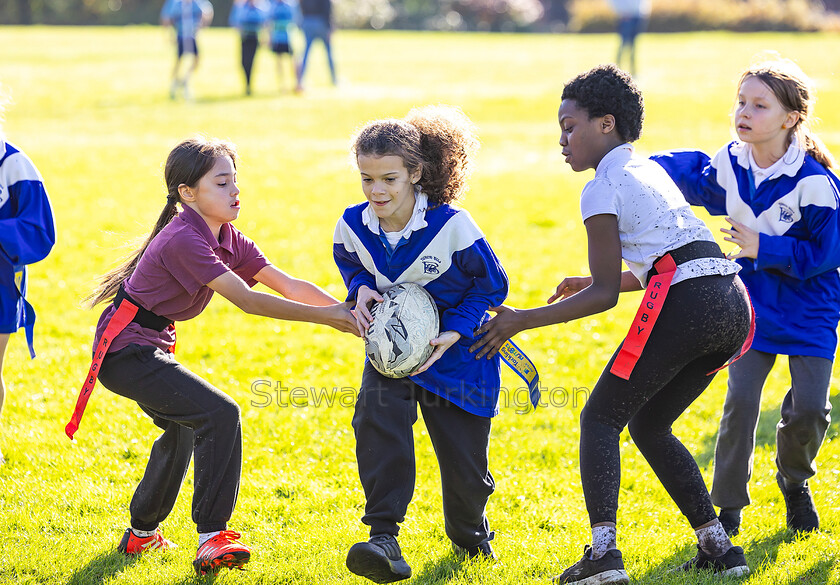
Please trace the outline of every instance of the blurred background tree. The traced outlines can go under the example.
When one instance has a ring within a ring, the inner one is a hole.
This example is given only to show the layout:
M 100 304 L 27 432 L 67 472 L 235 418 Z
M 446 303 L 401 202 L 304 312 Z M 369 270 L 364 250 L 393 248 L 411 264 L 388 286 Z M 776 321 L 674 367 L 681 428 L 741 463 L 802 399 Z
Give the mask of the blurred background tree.
M 340 28 L 489 31 L 604 32 L 615 30 L 615 18 L 607 0 L 334 0 L 336 25 Z M 729 30 L 744 31 L 777 30 L 797 31 L 840 30 L 840 0 L 653 0 L 653 10 L 648 28 L 649 32 L 673 32 L 695 30 Z M 1 0 L 0 5 L 0 22 L 8 24 L 52 24 L 93 25 L 156 24 L 163 0 Z M 214 26 L 225 26 L 233 0 L 212 0 L 216 14 Z

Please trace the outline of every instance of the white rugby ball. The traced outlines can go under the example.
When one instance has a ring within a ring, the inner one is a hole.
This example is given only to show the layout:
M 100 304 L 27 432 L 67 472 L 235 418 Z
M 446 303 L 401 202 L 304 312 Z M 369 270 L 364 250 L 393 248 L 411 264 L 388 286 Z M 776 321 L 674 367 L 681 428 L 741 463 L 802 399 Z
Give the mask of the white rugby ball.
M 431 295 L 420 285 L 413 283 L 401 283 L 387 290 L 383 295 L 383 302 L 375 304 L 371 311 L 373 319 L 365 338 L 365 349 L 367 357 L 378 372 L 390 378 L 402 378 L 410 375 L 429 358 L 434 349 L 429 342 L 439 335 L 439 320 L 437 307 Z

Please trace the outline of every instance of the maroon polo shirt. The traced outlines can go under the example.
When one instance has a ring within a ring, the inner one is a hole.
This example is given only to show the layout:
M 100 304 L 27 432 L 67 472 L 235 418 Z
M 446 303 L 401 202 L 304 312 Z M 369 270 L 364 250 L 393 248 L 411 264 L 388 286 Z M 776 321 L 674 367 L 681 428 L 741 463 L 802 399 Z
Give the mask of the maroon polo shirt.
M 218 242 L 200 215 L 187 206 L 152 240 L 140 259 L 135 271 L 124 284 L 126 292 L 143 308 L 174 321 L 184 321 L 199 315 L 207 305 L 215 292 L 206 284 L 230 270 L 251 286 L 255 286 L 254 276 L 269 264 L 256 244 L 228 223 L 222 225 Z M 175 333 L 173 325 L 161 332 L 141 327 L 136 323 L 131 323 L 112 341 L 108 353 L 122 349 L 130 344 L 151 345 L 168 350 L 175 344 Z M 113 303 L 103 311 L 98 323 L 93 348 L 97 344 L 115 310 Z

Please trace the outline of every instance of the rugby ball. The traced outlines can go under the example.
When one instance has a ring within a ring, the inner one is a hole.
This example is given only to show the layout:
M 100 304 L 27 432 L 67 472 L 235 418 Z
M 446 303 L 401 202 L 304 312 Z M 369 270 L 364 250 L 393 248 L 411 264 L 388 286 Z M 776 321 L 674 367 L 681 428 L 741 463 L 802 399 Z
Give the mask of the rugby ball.
M 413 283 L 403 283 L 390 288 L 382 295 L 385 300 L 374 305 L 371 311 L 373 319 L 365 336 L 365 349 L 367 357 L 376 370 L 385 376 L 392 378 L 402 378 L 410 375 L 429 358 L 434 349 L 429 342 L 439 335 L 439 320 L 437 307 L 431 295 L 420 285 Z

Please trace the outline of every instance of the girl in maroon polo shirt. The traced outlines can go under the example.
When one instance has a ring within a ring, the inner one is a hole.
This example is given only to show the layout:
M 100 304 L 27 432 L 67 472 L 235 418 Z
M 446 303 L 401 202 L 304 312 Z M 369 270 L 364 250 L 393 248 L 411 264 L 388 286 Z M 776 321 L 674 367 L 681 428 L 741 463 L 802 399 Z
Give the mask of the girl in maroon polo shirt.
M 280 319 L 321 323 L 358 336 L 356 322 L 348 307 L 312 283 L 294 278 L 270 264 L 255 244 L 231 225 L 240 212 L 239 190 L 236 184 L 236 153 L 233 144 L 198 138 L 181 142 L 168 156 L 164 174 L 168 191 L 166 205 L 146 243 L 122 266 L 107 274 L 89 299 L 92 305 L 113 300 L 102 314 L 97 328 L 93 366 L 67 433 L 72 437 L 96 376 L 108 390 L 136 401 L 163 431 L 153 446 L 143 479 L 136 489 L 130 505 L 131 525 L 125 532 L 117 550 L 131 555 L 175 546 L 163 537 L 158 526 L 172 510 L 193 453 L 196 459 L 192 516 L 200 536 L 194 566 L 199 575 L 244 565 L 250 558 L 249 548 L 238 541 L 240 534 L 226 529 L 236 501 L 241 469 L 241 431 L 239 407 L 231 398 L 178 363 L 174 357 L 175 331 L 173 322 L 198 316 L 216 291 L 248 313 Z M 288 299 L 250 289 L 259 281 Z

